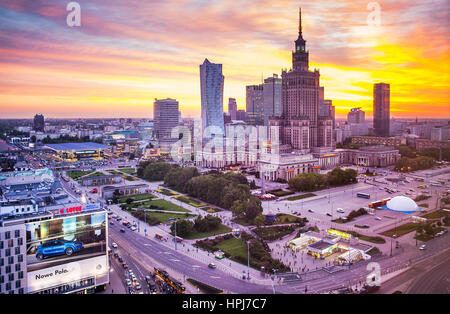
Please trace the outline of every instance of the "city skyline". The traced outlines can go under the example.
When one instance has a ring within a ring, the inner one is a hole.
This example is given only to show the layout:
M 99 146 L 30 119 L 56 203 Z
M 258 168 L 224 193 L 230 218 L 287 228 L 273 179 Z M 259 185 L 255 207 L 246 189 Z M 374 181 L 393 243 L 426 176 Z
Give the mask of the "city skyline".
M 280 1 L 275 4 L 264 1 L 253 1 L 204 3 L 196 1 L 175 1 L 143 4 L 137 1 L 116 4 L 110 7 L 106 1 L 79 1 L 81 8 L 81 27 L 66 26 L 66 3 L 35 1 L 0 2 L 2 17 L 0 58 L 2 89 L 0 93 L 2 118 L 32 118 L 36 112 L 42 112 L 47 118 L 152 117 L 154 98 L 177 98 L 184 117 L 200 117 L 201 104 L 198 66 L 206 57 L 222 65 L 225 78 L 224 98 L 236 98 L 238 109 L 245 108 L 245 85 L 261 84 L 261 79 L 290 68 L 292 41 L 296 38 L 297 10 L 300 5 L 304 13 L 303 30 L 307 35 L 311 71 L 316 67 L 321 72 L 321 85 L 325 87 L 325 98 L 333 101 L 338 119 L 344 117 L 352 107 L 360 107 L 372 118 L 373 84 L 383 82 L 391 84 L 391 118 L 450 118 L 448 63 L 449 55 L 447 10 L 449 5 L 447 1 L 380 1 L 381 25 L 366 25 L 370 12 L 365 4 L 352 1 L 338 2 L 304 3 L 293 1 Z

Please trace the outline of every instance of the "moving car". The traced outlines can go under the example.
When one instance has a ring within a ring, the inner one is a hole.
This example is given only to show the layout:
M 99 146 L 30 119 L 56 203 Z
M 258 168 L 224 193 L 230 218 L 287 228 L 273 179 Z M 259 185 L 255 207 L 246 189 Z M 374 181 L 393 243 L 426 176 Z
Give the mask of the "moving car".
M 124 262 L 122 265 L 124 269 L 128 269 L 128 267 L 127 263 Z
M 314 213 L 314 211 L 310 209 L 309 208 L 308 212 L 313 213 Z
M 340 208 L 337 208 L 337 212 L 342 213 L 346 212 L 343 210 L 345 209 Z
M 120 232 L 125 233 L 125 229 L 121 228 L 120 231 Z
M 117 243 L 113 242 L 112 245 L 113 248 L 117 248 L 118 247 Z
M 212 269 L 215 269 L 217 266 L 213 263 L 209 263 L 208 267 Z
M 126 281 L 127 286 L 131 286 L 132 283 L 130 279 L 127 278 Z
M 332 214 L 330 213 L 326 213 L 326 215 L 332 217 Z
M 114 225 L 114 222 L 112 221 L 110 221 L 110 225 Z
M 138 229 L 134 226 L 133 226 L 129 229 L 133 231 L 137 230 Z
M 380 217 L 375 217 L 376 220 L 382 220 L 382 218 Z
M 136 289 L 139 290 L 141 289 L 141 286 L 139 282 L 137 282 L 135 286 Z
M 426 245 L 424 244 L 420 246 L 419 249 L 420 250 L 425 250 L 426 249 Z
M 78 241 L 56 240 L 51 240 L 44 243 L 39 246 L 36 252 L 36 258 L 41 260 L 47 257 L 61 255 L 71 256 L 73 253 L 81 251 L 83 248 L 83 243 Z

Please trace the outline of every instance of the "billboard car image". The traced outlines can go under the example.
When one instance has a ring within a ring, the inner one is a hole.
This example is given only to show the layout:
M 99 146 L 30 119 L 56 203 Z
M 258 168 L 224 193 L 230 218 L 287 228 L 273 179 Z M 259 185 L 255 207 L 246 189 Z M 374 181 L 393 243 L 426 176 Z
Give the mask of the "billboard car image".
M 107 246 L 106 229 L 106 212 L 97 212 L 83 215 L 78 215 L 28 223 L 26 227 L 27 263 L 27 271 L 29 272 L 66 263 L 102 255 L 106 255 Z

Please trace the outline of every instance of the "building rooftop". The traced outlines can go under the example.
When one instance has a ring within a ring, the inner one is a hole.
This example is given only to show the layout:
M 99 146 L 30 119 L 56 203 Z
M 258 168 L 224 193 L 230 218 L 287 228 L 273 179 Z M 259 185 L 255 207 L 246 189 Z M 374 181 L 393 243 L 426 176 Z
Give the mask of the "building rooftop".
M 109 148 L 109 146 L 102 144 L 91 142 L 84 142 L 82 143 L 73 143 L 51 144 L 47 144 L 46 146 L 54 150 L 59 151 L 69 151 L 76 152 L 74 151 L 94 150 L 98 150 L 105 149 Z

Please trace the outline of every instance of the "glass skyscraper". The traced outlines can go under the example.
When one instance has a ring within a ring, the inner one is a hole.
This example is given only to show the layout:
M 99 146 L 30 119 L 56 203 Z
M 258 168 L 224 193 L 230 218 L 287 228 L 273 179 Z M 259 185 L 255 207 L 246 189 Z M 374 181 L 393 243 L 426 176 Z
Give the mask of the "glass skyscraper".
M 202 133 L 208 126 L 215 126 L 221 129 L 223 135 L 225 134 L 223 112 L 223 100 L 224 78 L 222 71 L 222 64 L 216 64 L 212 63 L 207 59 L 205 59 L 204 63 L 200 65 L 201 96 L 201 107 L 202 129 Z M 211 132 L 217 134 L 219 133 Z

